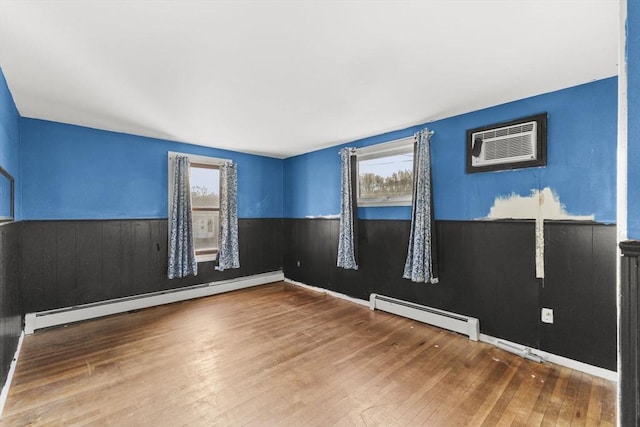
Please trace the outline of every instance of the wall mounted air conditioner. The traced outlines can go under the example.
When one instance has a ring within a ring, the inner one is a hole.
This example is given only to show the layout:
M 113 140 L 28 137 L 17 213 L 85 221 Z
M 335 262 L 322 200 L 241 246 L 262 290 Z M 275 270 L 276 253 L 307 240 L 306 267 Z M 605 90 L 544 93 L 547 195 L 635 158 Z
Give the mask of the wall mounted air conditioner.
M 491 125 L 473 129 L 467 131 L 467 173 L 502 170 L 546 165 L 547 115 L 545 113 L 504 123 Z

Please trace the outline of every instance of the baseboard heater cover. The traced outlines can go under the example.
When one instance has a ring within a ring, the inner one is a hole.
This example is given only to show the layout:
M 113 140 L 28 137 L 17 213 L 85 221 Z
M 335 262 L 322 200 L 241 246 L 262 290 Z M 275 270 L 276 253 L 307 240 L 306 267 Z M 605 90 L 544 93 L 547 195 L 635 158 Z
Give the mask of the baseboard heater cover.
M 35 330 L 55 326 L 136 310 L 181 301 L 208 296 L 245 288 L 284 280 L 284 275 L 282 271 L 277 271 L 233 279 L 156 292 L 64 308 L 34 313 L 26 313 L 25 318 L 25 334 L 32 334 Z
M 542 363 L 545 361 L 543 357 L 533 352 L 531 348 L 516 344 L 503 340 L 495 340 L 493 343 L 495 346 L 505 351 L 515 354 L 524 358 L 538 363 Z
M 445 329 L 469 336 L 469 340 L 478 341 L 480 336 L 479 319 L 462 315 L 413 303 L 390 297 L 374 294 L 370 294 L 370 307 L 371 311 L 377 309 L 405 317 Z

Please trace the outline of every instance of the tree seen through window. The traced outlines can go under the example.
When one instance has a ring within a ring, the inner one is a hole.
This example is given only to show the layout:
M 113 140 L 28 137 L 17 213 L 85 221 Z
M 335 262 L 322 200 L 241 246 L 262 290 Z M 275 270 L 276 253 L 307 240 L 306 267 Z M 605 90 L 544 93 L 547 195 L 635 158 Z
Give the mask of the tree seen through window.
M 413 153 L 409 153 L 359 161 L 358 169 L 359 179 L 359 196 L 363 198 L 388 197 L 411 195 L 413 187 Z

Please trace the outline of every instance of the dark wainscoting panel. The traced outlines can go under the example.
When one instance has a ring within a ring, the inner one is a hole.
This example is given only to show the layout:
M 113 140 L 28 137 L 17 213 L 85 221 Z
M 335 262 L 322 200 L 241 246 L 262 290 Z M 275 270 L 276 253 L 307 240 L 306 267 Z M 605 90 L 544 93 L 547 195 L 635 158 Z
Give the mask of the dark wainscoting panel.
M 286 278 L 368 300 L 370 293 L 378 293 L 479 318 L 483 333 L 612 370 L 616 370 L 616 266 L 615 226 L 590 223 L 560 222 L 546 222 L 546 280 L 535 279 L 535 224 L 531 221 L 437 221 L 440 265 L 440 283 L 435 285 L 416 284 L 402 278 L 410 227 L 409 221 L 378 220 L 359 220 L 359 271 L 346 270 L 335 268 L 339 220 L 332 219 L 284 219 L 284 270 Z M 540 319 L 541 307 L 553 308 L 556 320 L 553 325 L 542 324 Z
M 336 266 L 337 234 L 337 221 L 316 219 L 304 220 L 292 220 L 284 219 L 284 242 L 283 269 L 287 277 L 300 282 L 329 289 L 334 289 L 331 285 L 330 275 L 336 269 L 331 266 Z M 349 295 L 354 295 L 352 291 Z
M 15 353 L 23 325 L 23 311 L 20 285 L 19 228 L 19 223 L 9 223 L 0 226 L 0 387 L 4 385 L 7 378 L 8 372 Z
M 554 309 L 554 324 L 541 323 L 541 347 L 547 351 L 615 371 L 616 367 L 617 347 L 616 274 L 616 227 L 612 226 L 557 222 L 545 224 L 545 278 L 540 300 L 541 307 L 549 307 Z
M 620 307 L 620 387 L 620 426 L 640 426 L 640 291 L 640 241 L 626 241 L 619 244 L 622 252 L 621 266 Z
M 241 268 L 219 272 L 214 269 L 215 262 L 199 263 L 197 276 L 169 280 L 166 275 L 167 263 L 167 219 L 36 221 L 21 222 L 21 254 L 25 312 L 35 312 L 182 287 L 280 270 L 282 266 L 282 219 L 273 219 L 239 219 L 239 243 Z

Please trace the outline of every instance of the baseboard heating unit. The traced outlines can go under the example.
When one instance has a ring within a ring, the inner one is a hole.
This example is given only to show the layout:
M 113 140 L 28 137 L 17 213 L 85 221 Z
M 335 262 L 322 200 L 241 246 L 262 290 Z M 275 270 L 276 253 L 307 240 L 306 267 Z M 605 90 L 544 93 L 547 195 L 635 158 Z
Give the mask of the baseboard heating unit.
M 477 318 L 469 317 L 401 300 L 376 294 L 370 294 L 370 307 L 371 311 L 376 309 L 405 317 L 445 329 L 469 336 L 470 340 L 479 341 L 479 321 Z
M 534 353 L 531 348 L 525 347 L 521 345 L 498 339 L 493 342 L 495 346 L 501 349 L 512 353 L 518 355 L 522 357 L 543 364 L 544 360 L 541 356 Z
M 284 276 L 282 271 L 265 273 L 233 279 L 174 289 L 81 305 L 53 310 L 25 314 L 25 334 L 32 334 L 35 330 L 55 326 L 146 308 L 154 306 L 203 297 L 283 280 Z

